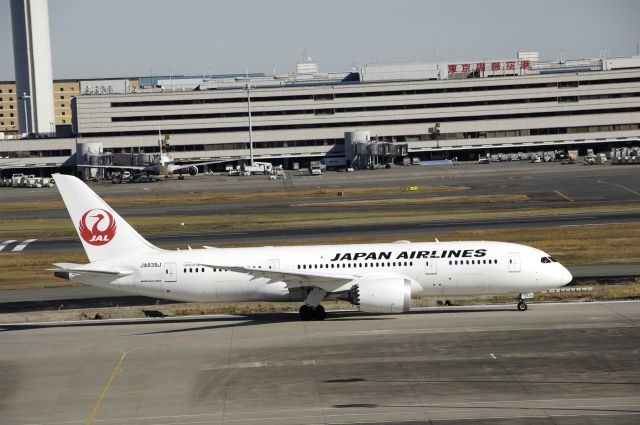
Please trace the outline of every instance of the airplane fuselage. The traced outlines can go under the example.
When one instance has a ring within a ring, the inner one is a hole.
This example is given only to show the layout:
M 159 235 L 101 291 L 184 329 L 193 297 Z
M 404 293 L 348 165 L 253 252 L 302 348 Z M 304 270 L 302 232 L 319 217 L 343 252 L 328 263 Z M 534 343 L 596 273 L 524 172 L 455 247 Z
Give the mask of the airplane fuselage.
M 564 267 L 540 250 L 522 245 L 499 242 L 464 242 L 412 243 L 236 248 L 151 252 L 124 258 L 92 263 L 93 267 L 115 268 L 133 271 L 129 275 L 117 278 L 78 276 L 74 278 L 90 285 L 107 286 L 155 297 L 192 302 L 271 301 L 300 301 L 305 299 L 304 281 L 294 282 L 289 277 L 286 283 L 272 277 L 257 277 L 242 272 L 225 270 L 225 265 L 236 267 L 240 266 L 257 270 L 283 270 L 298 273 L 333 275 L 350 275 L 384 279 L 390 277 L 400 277 L 411 282 L 411 296 L 438 296 L 477 295 L 534 292 L 562 286 L 570 281 L 571 277 Z M 345 287 L 332 292 L 339 294 L 349 289 Z

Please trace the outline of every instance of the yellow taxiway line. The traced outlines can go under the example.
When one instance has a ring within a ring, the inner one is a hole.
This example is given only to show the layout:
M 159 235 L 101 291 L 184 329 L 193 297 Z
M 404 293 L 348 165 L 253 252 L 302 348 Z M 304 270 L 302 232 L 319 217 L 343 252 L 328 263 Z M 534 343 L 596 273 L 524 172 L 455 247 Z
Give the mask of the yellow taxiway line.
M 558 196 L 566 201 L 570 202 L 574 202 L 574 199 L 564 194 L 557 190 L 552 191 L 558 195 Z
M 87 425 L 93 424 L 96 415 L 100 407 L 103 400 L 106 395 L 118 372 L 128 352 L 123 352 L 120 358 L 115 366 L 109 379 L 98 399 L 95 405 L 87 422 Z

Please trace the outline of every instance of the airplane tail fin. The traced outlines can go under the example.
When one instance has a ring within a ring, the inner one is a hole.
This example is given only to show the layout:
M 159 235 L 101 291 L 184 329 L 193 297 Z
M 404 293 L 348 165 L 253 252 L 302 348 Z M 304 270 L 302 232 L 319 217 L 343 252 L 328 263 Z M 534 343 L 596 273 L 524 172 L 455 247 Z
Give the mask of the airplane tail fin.
M 105 202 L 83 182 L 74 176 L 59 174 L 53 174 L 56 185 L 61 195 L 88 257 L 91 262 L 99 261 L 147 252 L 156 252 L 161 250 L 148 242 L 140 235 Z

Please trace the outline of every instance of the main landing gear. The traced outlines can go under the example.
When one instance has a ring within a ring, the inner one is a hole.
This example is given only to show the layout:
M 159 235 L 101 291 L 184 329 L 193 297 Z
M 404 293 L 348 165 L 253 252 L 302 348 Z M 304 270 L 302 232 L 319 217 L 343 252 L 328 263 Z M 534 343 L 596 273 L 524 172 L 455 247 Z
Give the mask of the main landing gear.
M 518 296 L 518 300 L 517 307 L 518 311 L 525 311 L 529 308 L 526 302 L 527 299 L 533 299 L 534 295 L 532 292 L 528 292 L 530 293 L 522 293 Z
M 299 310 L 300 318 L 304 321 L 319 320 L 323 320 L 327 317 L 324 307 L 321 305 L 319 305 L 314 308 L 311 306 L 306 304 L 301 306 Z
M 305 300 L 305 304 L 299 308 L 300 317 L 303 321 L 320 320 L 324 320 L 327 315 L 324 308 L 320 303 L 327 294 L 327 292 L 315 286 L 308 294 Z

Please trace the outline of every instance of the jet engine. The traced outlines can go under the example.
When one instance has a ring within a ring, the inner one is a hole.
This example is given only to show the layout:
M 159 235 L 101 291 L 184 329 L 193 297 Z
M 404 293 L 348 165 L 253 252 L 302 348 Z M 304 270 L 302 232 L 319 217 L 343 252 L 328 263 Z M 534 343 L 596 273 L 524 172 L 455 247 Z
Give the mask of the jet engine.
M 198 167 L 196 166 L 190 166 L 189 165 L 188 170 L 189 175 L 194 176 L 196 176 L 198 173 Z
M 360 311 L 372 313 L 402 313 L 410 310 L 411 300 L 411 284 L 409 280 L 398 277 L 364 277 L 353 280 L 351 289 L 348 294 L 348 300 L 359 308 Z

